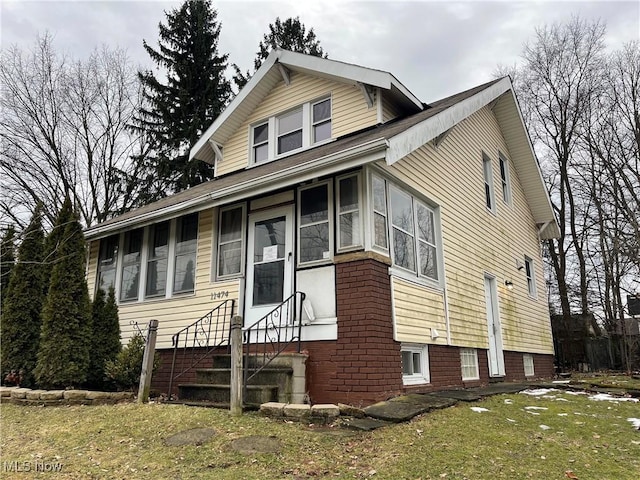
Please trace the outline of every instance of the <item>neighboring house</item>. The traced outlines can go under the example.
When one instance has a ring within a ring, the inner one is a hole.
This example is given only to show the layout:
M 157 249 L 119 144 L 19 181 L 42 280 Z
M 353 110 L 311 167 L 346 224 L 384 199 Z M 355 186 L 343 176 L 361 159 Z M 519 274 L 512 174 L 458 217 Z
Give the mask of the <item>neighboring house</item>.
M 307 389 L 312 402 L 370 403 L 403 392 L 476 385 L 492 380 L 550 376 L 553 372 L 553 344 L 539 241 L 556 237 L 559 231 L 509 78 L 502 78 L 430 104 L 424 104 L 390 73 L 276 49 L 192 149 L 191 157 L 214 165 L 216 179 L 90 228 L 86 233 L 90 243 L 88 278 L 91 289 L 114 284 L 119 300 L 121 327 L 125 341 L 132 333 L 131 320 L 142 324 L 155 317 L 160 323 L 157 348 L 166 362 L 171 362 L 171 336 L 227 298 L 237 299 L 238 312 L 248 326 L 297 290 L 306 294 L 302 332 L 303 350 L 309 354 L 306 367 Z M 164 373 L 154 379 L 156 388 L 167 388 Z

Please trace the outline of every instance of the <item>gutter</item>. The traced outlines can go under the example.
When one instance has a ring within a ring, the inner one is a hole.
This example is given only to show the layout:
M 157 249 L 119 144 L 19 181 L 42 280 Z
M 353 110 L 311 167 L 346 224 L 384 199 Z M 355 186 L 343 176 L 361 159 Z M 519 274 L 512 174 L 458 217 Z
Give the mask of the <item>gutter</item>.
M 85 230 L 85 237 L 90 240 L 106 236 L 112 232 L 125 229 L 130 226 L 148 223 L 154 220 L 191 209 L 193 212 L 206 204 L 235 194 L 257 194 L 256 189 L 289 180 L 306 181 L 300 175 L 312 178 L 319 176 L 317 172 L 323 168 L 339 166 L 347 168 L 344 164 L 349 160 L 359 160 L 358 157 L 363 157 L 361 162 L 352 162 L 349 167 L 365 164 L 379 159 L 365 157 L 379 151 L 385 152 L 379 158 L 384 158 L 389 145 L 388 141 L 382 137 L 357 146 L 292 166 L 286 169 L 281 170 L 218 190 L 213 191 L 185 201 L 123 220 L 114 222 L 104 226 L 98 225 Z

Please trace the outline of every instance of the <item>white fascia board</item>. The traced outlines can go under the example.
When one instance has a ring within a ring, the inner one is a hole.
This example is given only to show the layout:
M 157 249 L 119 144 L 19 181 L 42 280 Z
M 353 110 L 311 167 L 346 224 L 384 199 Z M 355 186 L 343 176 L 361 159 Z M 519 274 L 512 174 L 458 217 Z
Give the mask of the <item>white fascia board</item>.
M 178 203 L 101 227 L 100 224 L 85 231 L 85 237 L 89 240 L 102 238 L 116 231 L 120 231 L 136 226 L 141 226 L 188 211 L 197 211 L 207 208 L 276 190 L 283 187 L 345 170 L 384 159 L 388 143 L 383 137 L 345 150 L 328 155 L 256 178 L 240 183 Z
M 276 62 L 278 58 L 279 50 L 274 50 L 269 55 L 242 90 L 236 95 L 230 103 L 202 135 L 196 143 L 191 149 L 189 155 L 189 160 L 191 160 L 204 148 L 206 148 L 208 141 L 216 131 L 233 113 L 236 109 L 251 93 L 254 88 L 267 73 Z
M 402 158 L 414 151 L 474 113 L 511 88 L 511 82 L 506 76 L 505 78 L 470 97 L 457 103 L 437 114 L 409 128 L 403 132 L 389 139 L 389 151 L 387 157 L 387 164 L 391 165 Z

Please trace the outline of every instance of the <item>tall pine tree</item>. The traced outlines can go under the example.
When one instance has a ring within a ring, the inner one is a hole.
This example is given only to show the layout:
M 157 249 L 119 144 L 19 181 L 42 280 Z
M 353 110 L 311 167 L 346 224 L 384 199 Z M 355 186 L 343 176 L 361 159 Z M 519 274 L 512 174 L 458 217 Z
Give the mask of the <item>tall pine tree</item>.
M 305 25 L 301 22 L 299 17 L 294 18 L 290 17 L 283 22 L 278 16 L 274 23 L 269 25 L 269 32 L 263 35 L 263 39 L 259 44 L 259 48 L 254 61 L 254 72 L 258 70 L 271 51 L 272 50 L 278 48 L 306 54 L 323 58 L 327 58 L 327 55 L 322 48 L 312 28 L 307 31 Z M 251 76 L 248 71 L 244 75 L 240 70 L 238 66 L 234 64 L 235 74 L 233 78 L 234 82 L 238 88 L 241 88 L 247 83 Z
M 98 288 L 92 303 L 92 323 L 93 329 L 91 338 L 90 357 L 90 364 L 87 379 L 88 385 L 92 388 L 103 389 L 105 385 L 105 366 L 106 362 L 115 360 L 121 349 L 118 310 L 113 286 L 111 286 L 107 295 L 102 288 Z
M 217 12 L 212 7 L 210 1 L 186 0 L 180 8 L 166 13 L 166 24 L 159 23 L 159 50 L 155 49 L 143 41 L 144 47 L 157 66 L 166 69 L 166 84 L 150 70 L 138 73 L 149 105 L 140 111 L 137 119 L 138 127 L 147 131 L 151 141 L 152 151 L 148 158 L 142 159 L 166 187 L 156 191 L 149 192 L 149 201 L 193 186 L 213 178 L 213 167 L 199 160 L 189 161 L 189 150 L 224 108 L 231 95 L 231 86 L 225 75 L 228 55 L 218 55 L 218 45 L 220 26 L 217 21 Z
M 70 201 L 67 197 L 57 218 L 65 223 L 64 230 L 58 222 L 53 228 L 60 228 L 63 233 L 62 240 L 58 242 L 50 280 L 48 293 L 42 311 L 42 325 L 35 374 L 38 385 L 44 388 L 76 386 L 85 382 L 89 365 L 89 348 L 92 329 L 90 303 L 85 273 L 86 250 L 84 237 L 78 216 L 73 211 Z
M 3 302 L 1 326 L 1 353 L 2 379 L 8 372 L 15 371 L 22 374 L 21 386 L 33 386 L 33 371 L 35 367 L 40 335 L 41 323 L 41 311 L 44 300 L 44 288 L 45 280 L 42 262 L 43 256 L 44 234 L 42 226 L 42 205 L 38 205 L 28 226 L 23 233 L 23 238 L 18 250 L 18 261 L 12 270 L 6 294 L 3 290 Z
M 11 271 L 15 262 L 15 226 L 11 224 L 5 228 L 0 243 L 0 297 L 4 299 L 8 285 Z

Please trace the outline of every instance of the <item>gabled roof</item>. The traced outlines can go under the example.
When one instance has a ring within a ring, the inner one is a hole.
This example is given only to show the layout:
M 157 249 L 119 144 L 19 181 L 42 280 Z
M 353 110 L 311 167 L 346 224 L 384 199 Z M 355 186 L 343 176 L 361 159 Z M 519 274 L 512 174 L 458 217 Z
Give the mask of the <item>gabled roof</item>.
M 234 173 L 210 181 L 109 220 L 87 230 L 87 238 L 97 238 L 118 230 L 168 216 L 200 209 L 266 192 L 275 185 L 280 188 L 329 173 L 329 168 L 346 169 L 385 158 L 388 164 L 392 164 L 449 129 L 486 105 L 492 104 L 535 222 L 539 225 L 539 232 L 542 239 L 554 238 L 559 235 L 559 230 L 533 149 L 522 119 L 509 77 L 504 77 L 429 104 L 420 112 L 341 137 L 335 141 L 268 163 Z
M 213 157 L 210 140 L 222 146 L 262 101 L 283 77 L 279 65 L 289 70 L 344 83 L 368 85 L 387 90 L 394 101 L 408 111 L 418 111 L 423 109 L 423 103 L 389 72 L 367 68 L 343 62 L 302 54 L 280 49 L 274 49 L 245 86 L 211 125 L 192 148 L 189 157 L 211 162 Z

